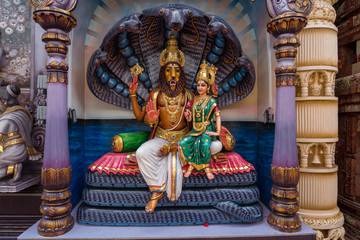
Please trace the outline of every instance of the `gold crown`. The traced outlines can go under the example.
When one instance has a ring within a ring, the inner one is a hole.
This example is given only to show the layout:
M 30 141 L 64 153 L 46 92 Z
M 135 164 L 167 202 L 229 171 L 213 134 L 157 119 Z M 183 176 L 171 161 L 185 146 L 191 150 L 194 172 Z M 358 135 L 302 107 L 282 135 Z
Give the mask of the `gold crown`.
M 167 41 L 167 45 L 168 45 L 166 49 L 164 49 L 160 55 L 160 59 L 159 59 L 161 67 L 162 66 L 163 66 L 170 62 L 179 64 L 182 68 L 184 66 L 185 60 L 184 55 L 179 49 L 177 45 L 178 41 L 176 40 L 174 36 L 170 36 L 172 37 Z
M 210 66 L 207 64 L 205 60 L 204 60 L 202 64 L 200 65 L 200 69 L 198 72 L 197 77 L 197 81 L 201 80 L 205 81 L 208 85 L 212 85 L 214 83 L 215 79 L 215 75 L 218 68 L 216 68 L 213 64 Z

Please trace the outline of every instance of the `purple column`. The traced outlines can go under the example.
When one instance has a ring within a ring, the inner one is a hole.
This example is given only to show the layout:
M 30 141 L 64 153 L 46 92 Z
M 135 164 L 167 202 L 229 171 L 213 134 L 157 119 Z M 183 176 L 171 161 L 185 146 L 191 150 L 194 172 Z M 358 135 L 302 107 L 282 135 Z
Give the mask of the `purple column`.
M 46 31 L 42 36 L 42 41 L 46 43 L 45 47 L 48 57 L 46 65 L 47 71 L 47 109 L 46 126 L 45 145 L 41 181 L 44 188 L 42 195 L 42 202 L 40 209 L 43 216 L 38 226 L 38 231 L 40 235 L 47 236 L 56 236 L 64 234 L 73 228 L 74 220 L 70 213 L 72 206 L 69 198 L 71 194 L 69 187 L 71 179 L 71 168 L 69 159 L 68 136 L 67 113 L 67 101 L 68 65 L 65 60 L 70 42 L 68 34 L 76 25 L 76 19 L 70 13 L 76 6 L 77 0 L 51 1 L 28 0 L 34 9 L 33 18 Z
M 296 49 L 299 45 L 299 41 L 296 36 L 306 24 L 307 20 L 303 14 L 290 13 L 281 14 L 271 19 L 268 24 L 268 32 L 278 39 L 274 44 L 275 53 L 278 63 L 275 70 L 276 74 L 277 97 L 276 106 L 276 116 L 275 137 L 271 175 L 273 186 L 271 192 L 273 196 L 270 202 L 271 212 L 267 219 L 270 226 L 280 231 L 289 232 L 295 232 L 301 230 L 301 222 L 297 213 L 299 208 L 297 200 L 298 195 L 297 186 L 299 179 L 299 169 L 296 136 L 296 120 L 295 97 L 295 84 L 296 68 L 294 64 L 296 53 Z

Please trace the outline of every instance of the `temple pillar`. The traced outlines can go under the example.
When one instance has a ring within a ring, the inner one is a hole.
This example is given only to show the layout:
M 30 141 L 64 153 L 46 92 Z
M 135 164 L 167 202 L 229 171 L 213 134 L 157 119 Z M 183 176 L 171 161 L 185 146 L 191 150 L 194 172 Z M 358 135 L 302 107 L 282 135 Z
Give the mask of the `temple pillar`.
M 307 22 L 306 15 L 311 10 L 311 1 L 301 0 L 295 6 L 293 3 L 285 1 L 275 1 L 267 0 L 268 10 L 272 18 L 268 24 L 267 29 L 277 40 L 274 44 L 275 53 L 278 64 L 275 70 L 276 76 L 277 97 L 276 102 L 276 116 L 275 135 L 273 157 L 271 171 L 271 178 L 273 182 L 273 186 L 271 192 L 273 196 L 270 203 L 271 212 L 267 219 L 270 226 L 280 231 L 287 232 L 296 232 L 301 230 L 301 222 L 297 212 L 299 208 L 297 199 L 298 195 L 297 186 L 299 179 L 299 169 L 296 140 L 296 126 L 295 87 L 296 69 L 294 62 L 300 41 L 296 36 L 305 26 Z
M 46 31 L 42 36 L 42 41 L 46 43 L 45 47 L 48 57 L 46 65 L 47 71 L 47 107 L 45 144 L 43 164 L 41 176 L 41 181 L 44 189 L 42 195 L 42 203 L 39 209 L 43 215 L 38 226 L 38 231 L 40 235 L 47 236 L 56 236 L 61 235 L 71 230 L 74 224 L 74 220 L 70 213 L 72 206 L 69 198 L 71 194 L 69 188 L 71 177 L 71 168 L 69 158 L 68 133 L 67 116 L 67 101 L 68 65 L 65 60 L 70 42 L 70 38 L 68 34 L 76 25 L 76 20 L 70 13 L 76 6 L 77 0 L 55 1 L 49 1 L 27 0 L 34 9 L 33 16 L 34 21 L 40 25 Z
M 337 205 L 337 198 L 338 168 L 335 164 L 335 145 L 338 140 L 338 98 L 334 96 L 335 78 L 338 70 L 337 66 L 338 60 L 337 49 L 337 29 L 334 24 L 336 13 L 332 5 L 338 0 L 313 0 L 313 8 L 308 17 L 308 24 L 298 36 L 301 42 L 295 64 L 297 68 L 296 93 L 296 129 L 298 152 L 300 163 L 300 180 L 298 185 L 299 197 L 299 212 L 303 221 L 317 232 L 317 239 L 343 239 L 345 232 L 343 228 L 344 218 Z

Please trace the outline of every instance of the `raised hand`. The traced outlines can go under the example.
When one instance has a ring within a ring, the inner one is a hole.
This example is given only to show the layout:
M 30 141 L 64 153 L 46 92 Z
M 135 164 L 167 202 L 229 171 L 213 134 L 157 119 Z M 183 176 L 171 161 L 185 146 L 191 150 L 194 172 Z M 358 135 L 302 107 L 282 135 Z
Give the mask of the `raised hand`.
M 155 123 L 158 119 L 160 114 L 160 110 L 155 111 L 153 101 L 152 102 L 151 98 L 146 106 L 146 111 L 148 119 L 150 123 Z
M 129 83 L 129 91 L 130 95 L 132 95 L 136 94 L 138 86 L 139 86 L 139 84 L 137 80 L 138 80 L 138 76 L 134 76 L 133 79 L 133 81 Z
M 218 88 L 220 86 L 214 83 L 211 85 L 211 90 L 212 94 L 217 96 L 218 94 Z

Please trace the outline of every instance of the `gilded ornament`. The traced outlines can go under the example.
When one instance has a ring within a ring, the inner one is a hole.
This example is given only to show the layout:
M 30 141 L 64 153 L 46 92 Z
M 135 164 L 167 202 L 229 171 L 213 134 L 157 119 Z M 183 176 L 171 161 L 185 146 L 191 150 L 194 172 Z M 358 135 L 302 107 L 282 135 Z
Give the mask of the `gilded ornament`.
M 170 39 L 167 41 L 167 45 L 168 45 L 166 49 L 164 49 L 160 55 L 159 61 L 161 66 L 163 66 L 169 63 L 176 63 L 180 65 L 182 67 L 184 66 L 185 60 L 184 54 L 179 50 L 178 45 L 177 47 L 178 42 L 173 35 L 172 35 Z
M 117 135 L 116 135 L 112 138 L 111 142 L 111 146 L 114 152 L 121 152 L 123 148 L 123 140 L 121 136 Z
M 207 64 L 205 60 L 202 61 L 204 62 L 200 65 L 200 69 L 197 75 L 196 80 L 197 81 L 202 80 L 204 81 L 210 86 L 214 83 L 215 79 L 215 75 L 218 68 L 216 68 L 213 64 L 210 66 Z
M 184 129 L 177 131 L 170 131 L 160 128 L 162 127 L 157 127 L 155 135 L 157 135 L 156 136 L 171 142 L 172 143 L 174 143 L 180 141 L 183 137 L 189 130 L 188 127 L 185 127 Z
M 136 65 L 131 68 L 130 67 L 130 71 L 133 76 L 137 76 L 141 74 L 142 74 L 142 73 L 144 70 L 145 69 L 141 67 L 137 61 Z
M 175 97 L 168 97 L 164 92 L 162 95 L 163 100 L 165 103 L 165 109 L 169 115 L 169 117 L 170 121 L 174 123 L 177 121 L 177 116 L 176 116 L 179 112 L 180 110 L 182 95 L 183 97 L 182 93 L 178 95 Z M 171 105 L 172 106 L 176 104 L 177 102 L 177 106 L 174 112 L 169 109 L 169 105 Z

